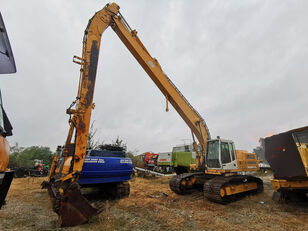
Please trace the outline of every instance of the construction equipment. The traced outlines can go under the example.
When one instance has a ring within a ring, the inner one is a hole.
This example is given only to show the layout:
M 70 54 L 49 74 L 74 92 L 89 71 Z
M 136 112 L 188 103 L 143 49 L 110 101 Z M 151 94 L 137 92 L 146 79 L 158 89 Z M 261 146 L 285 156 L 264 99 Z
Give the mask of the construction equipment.
M 173 172 L 172 161 L 172 153 L 170 152 L 160 152 L 162 153 L 158 153 L 157 165 L 155 169 L 157 171 L 163 173 L 171 173 Z
M 22 167 L 14 168 L 14 177 L 16 178 L 29 177 L 27 176 L 34 177 L 46 177 L 48 174 L 48 169 L 42 162 L 42 160 L 36 159 L 34 160 L 33 161 L 33 166 L 32 168 Z
M 183 145 L 174 147 L 172 155 L 173 162 L 173 166 L 177 174 L 170 181 L 170 189 L 178 194 L 185 194 L 190 193 L 196 188 L 203 188 L 204 197 L 215 202 L 224 204 L 235 200 L 246 194 L 253 192 L 259 192 L 263 190 L 263 183 L 261 179 L 252 176 L 239 174 L 239 172 L 254 171 L 259 170 L 259 162 L 255 154 L 242 150 L 235 150 L 234 143 L 229 140 L 223 140 L 219 138 L 212 140 L 208 139 L 206 142 L 206 150 L 202 149 L 202 145 L 196 145 L 195 142 L 191 145 Z M 205 156 L 201 165 L 200 163 L 200 156 Z
M 119 11 L 119 6 L 114 3 L 107 5 L 90 19 L 84 34 L 82 57 L 75 56 L 73 61 L 81 65 L 79 86 L 77 97 L 66 113 L 72 116 L 69 121 L 70 127 L 63 152 L 54 157 L 49 176 L 49 182 L 45 183 L 53 203 L 53 209 L 59 216 L 62 226 L 73 226 L 87 222 L 89 218 L 98 213 L 101 209 L 91 206 L 85 198 L 81 195 L 78 182 L 86 156 L 87 142 L 91 112 L 94 107 L 93 98 L 101 36 L 105 29 L 110 26 L 160 90 L 166 98 L 166 108 L 168 112 L 168 102 L 170 102 L 189 127 L 200 143 L 200 152 L 196 151 L 196 164 L 194 169 L 198 172 L 178 176 L 170 181 L 172 191 L 179 193 L 187 192 L 193 184 L 201 181 L 207 183 L 209 190 L 206 186 L 206 195 L 220 196 L 222 200 L 247 191 L 261 191 L 263 182 L 258 178 L 243 175 L 229 176 L 224 175 L 241 171 L 258 170 L 257 159 L 247 159 L 255 156 L 246 152 L 243 160 L 237 162 L 233 142 L 218 139 L 207 142 L 210 135 L 204 120 L 199 114 L 188 102 L 163 71 L 158 61 L 151 56 L 138 37 L 136 30 L 132 30 Z M 194 140 L 195 151 L 198 146 Z M 205 155 L 207 147 L 209 155 Z
M 274 200 L 279 202 L 292 201 L 298 202 L 307 200 L 308 186 L 308 126 L 306 126 L 268 137 L 265 138 L 265 157 L 270 165 L 272 172 L 273 170 L 274 179 L 272 179 L 272 186 L 274 190 L 273 197 Z
M 100 149 L 88 150 L 80 176 L 78 182 L 81 187 L 91 187 L 96 186 L 103 187 L 105 191 L 108 191 L 110 197 L 121 198 L 129 196 L 130 190 L 130 186 L 128 182 L 129 181 L 133 172 L 133 167 L 131 159 L 126 157 L 125 148 L 112 145 L 101 145 Z
M 153 169 L 156 168 L 157 165 L 158 155 L 157 153 L 148 152 L 144 152 L 146 153 L 143 153 L 139 155 L 137 155 L 137 158 L 143 162 L 143 165 L 138 167 L 141 167 L 145 169 L 151 170 L 155 170 Z
M 12 135 L 12 126 L 6 113 L 4 109 L 0 90 L 0 210 L 5 201 L 5 199 L 10 186 L 14 175 L 14 171 L 8 171 L 7 168 L 9 160 L 9 156 L 10 150 L 9 145 L 5 137 Z M 8 74 L 16 72 L 16 67 L 12 51 L 9 40 L 4 23 L 0 12 L 0 74 Z
M 263 189 L 263 183 L 261 179 L 254 176 L 239 174 L 243 172 L 254 171 L 258 171 L 259 168 L 258 161 L 255 154 L 242 150 L 235 150 L 233 141 L 221 139 L 219 136 L 217 139 L 208 139 L 206 143 L 206 150 L 202 151 L 200 156 L 196 150 L 196 164 L 190 164 L 190 173 L 184 173 L 173 177 L 170 181 L 170 189 L 178 194 L 186 194 L 192 192 L 194 188 L 202 188 L 203 186 L 204 197 L 215 202 L 224 204 L 235 200 L 246 194 L 256 192 L 261 192 Z M 203 157 L 203 162 L 200 163 L 200 157 Z
M 172 152 L 172 165 L 177 175 L 178 174 L 179 175 L 180 174 L 189 172 L 190 168 L 190 166 L 196 163 L 196 151 L 195 153 L 193 144 L 188 144 L 190 145 L 185 144 L 184 145 L 180 145 L 173 147 Z

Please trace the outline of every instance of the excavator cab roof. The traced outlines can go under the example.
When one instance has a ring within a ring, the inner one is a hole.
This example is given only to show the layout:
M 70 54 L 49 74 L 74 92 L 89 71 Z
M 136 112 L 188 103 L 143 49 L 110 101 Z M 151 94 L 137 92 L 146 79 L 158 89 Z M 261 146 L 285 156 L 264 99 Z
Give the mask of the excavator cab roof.
M 230 143 L 235 143 L 231 140 L 221 139 L 218 135 L 217 139 L 211 139 L 206 142 L 209 142 L 218 141 Z

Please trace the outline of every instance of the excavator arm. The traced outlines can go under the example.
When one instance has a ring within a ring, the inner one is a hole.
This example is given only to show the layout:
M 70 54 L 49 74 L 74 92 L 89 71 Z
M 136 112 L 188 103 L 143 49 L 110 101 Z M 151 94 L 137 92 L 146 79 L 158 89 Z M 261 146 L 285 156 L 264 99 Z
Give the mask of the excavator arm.
M 181 93 L 162 69 L 158 61 L 150 55 L 150 54 L 142 43 L 137 35 L 137 30 L 131 30 L 129 26 L 121 14 L 113 16 L 113 22 L 111 26 L 115 32 L 139 63 L 166 98 L 166 102 L 170 102 L 175 109 L 186 123 L 191 130 L 194 139 L 194 135 L 195 135 L 200 145 L 201 149 L 201 153 L 199 153 L 195 140 L 194 140 L 194 144 L 196 153 L 197 161 L 197 168 L 201 167 L 204 160 L 205 152 L 206 141 L 210 138 L 210 133 L 206 124 L 202 116 L 198 113 Z
M 73 61 L 81 65 L 78 93 L 76 99 L 69 108 L 67 112 L 71 117 L 69 121 L 70 126 L 66 142 L 64 148 L 59 154 L 54 157 L 49 177 L 49 182 L 44 182 L 43 187 L 48 188 L 49 194 L 53 203 L 53 209 L 58 215 L 63 226 L 72 226 L 84 223 L 92 216 L 99 212 L 102 208 L 96 208 L 89 204 L 87 200 L 81 195 L 79 186 L 77 182 L 86 156 L 87 142 L 90 122 L 91 112 L 94 107 L 93 98 L 100 45 L 101 37 L 104 30 L 111 26 L 114 31 L 136 59 L 163 94 L 166 98 L 166 103 L 170 102 L 192 131 L 196 153 L 197 161 L 197 168 L 201 167 L 204 160 L 206 141 L 210 138 L 210 134 L 204 120 L 194 108 L 189 103 L 163 71 L 158 61 L 152 57 L 138 37 L 136 31 L 131 29 L 119 11 L 119 6 L 114 3 L 107 5 L 90 19 L 84 34 L 82 56 L 81 58 L 75 56 Z M 201 153 L 198 149 L 194 136 L 196 137 L 199 142 Z

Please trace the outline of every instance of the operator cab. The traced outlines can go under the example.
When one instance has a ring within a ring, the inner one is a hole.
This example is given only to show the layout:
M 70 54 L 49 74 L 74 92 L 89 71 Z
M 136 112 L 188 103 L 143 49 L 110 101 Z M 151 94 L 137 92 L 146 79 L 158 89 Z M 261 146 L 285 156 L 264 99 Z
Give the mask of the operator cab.
M 209 140 L 207 143 L 207 152 L 206 159 L 207 167 L 211 169 L 226 169 L 224 170 L 232 169 L 236 169 L 237 167 L 237 161 L 235 155 L 235 150 L 234 143 L 233 141 L 220 139 L 220 137 L 217 137 L 217 139 Z

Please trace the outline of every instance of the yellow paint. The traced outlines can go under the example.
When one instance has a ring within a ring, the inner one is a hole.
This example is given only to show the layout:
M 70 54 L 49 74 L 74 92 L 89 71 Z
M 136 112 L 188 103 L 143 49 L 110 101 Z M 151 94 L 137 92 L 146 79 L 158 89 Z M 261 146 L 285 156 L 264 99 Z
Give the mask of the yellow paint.
M 194 185 L 195 181 L 196 183 L 196 178 L 192 176 L 189 180 L 189 185 Z
M 258 171 L 259 169 L 259 161 L 255 153 L 250 153 L 244 150 L 236 150 L 235 152 L 237 161 L 237 165 L 238 167 L 237 171 Z
M 211 174 L 220 175 L 225 172 L 223 170 L 213 169 L 208 169 L 204 171 L 206 172 L 204 173 Z
M 308 180 L 302 181 L 304 180 L 300 181 L 292 180 L 293 181 L 287 180 L 283 180 L 273 179 L 272 181 L 271 179 L 272 186 L 275 191 L 277 191 L 282 188 L 287 189 L 307 189 L 308 191 Z
M 308 175 L 308 151 L 307 144 L 302 144 L 300 147 L 298 143 L 297 143 L 298 150 L 300 154 L 302 160 L 306 173 L 307 177 Z
M 221 188 L 220 195 L 225 195 L 227 196 L 237 194 L 244 192 L 246 192 L 257 189 L 258 187 L 257 183 L 253 182 L 249 182 L 251 183 L 245 183 L 238 185 L 232 185 Z
M 224 188 L 221 188 L 220 191 L 220 196 L 223 197 L 226 195 L 225 192 Z
M 4 137 L 0 135 L 0 172 L 3 172 L 7 170 L 7 168 L 9 161 L 9 156 L 10 150 L 9 145 L 7 141 Z
M 190 164 L 190 170 L 192 171 L 196 171 L 197 169 L 197 165 L 195 164 Z

